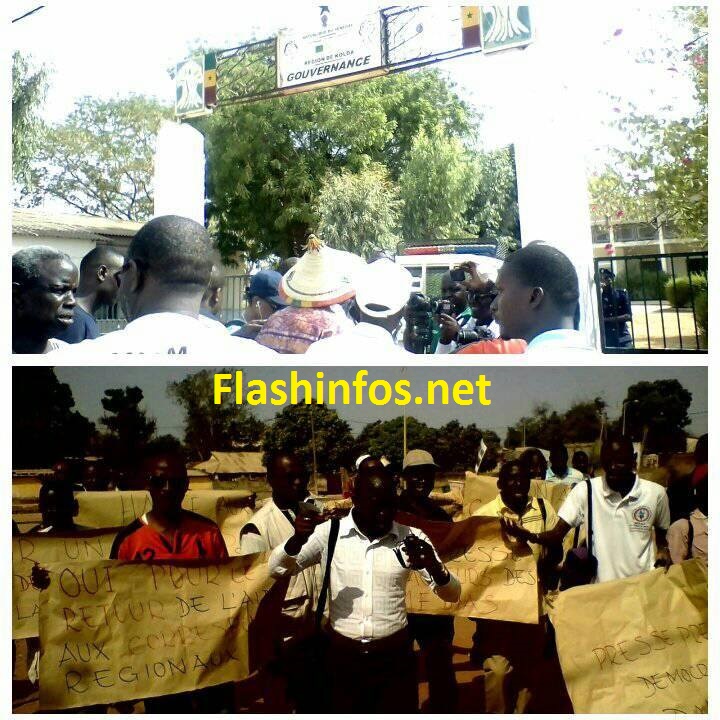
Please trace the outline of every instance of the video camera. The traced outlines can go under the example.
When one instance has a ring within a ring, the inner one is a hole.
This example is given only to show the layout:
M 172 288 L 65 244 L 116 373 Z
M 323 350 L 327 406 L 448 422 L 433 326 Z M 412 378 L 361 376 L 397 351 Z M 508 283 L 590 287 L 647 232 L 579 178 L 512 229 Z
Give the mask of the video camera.
M 434 315 L 446 314 L 451 315 L 453 311 L 452 301 L 445 299 L 431 299 L 419 292 L 412 292 L 407 305 L 407 323 L 405 348 L 409 351 L 416 354 L 424 354 L 428 352 L 432 344 L 434 324 L 433 319 Z

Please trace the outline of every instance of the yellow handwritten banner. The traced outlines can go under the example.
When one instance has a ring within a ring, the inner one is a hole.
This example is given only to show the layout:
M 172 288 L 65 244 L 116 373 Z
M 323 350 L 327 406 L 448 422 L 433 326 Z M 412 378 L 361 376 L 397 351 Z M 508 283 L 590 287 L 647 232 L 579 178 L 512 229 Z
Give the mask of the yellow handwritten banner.
M 531 479 L 530 496 L 535 497 L 540 497 L 549 502 L 556 511 L 560 508 L 565 499 L 573 487 L 572 484 Z
M 40 634 L 43 650 L 40 662 L 40 706 L 42 710 L 69 708 L 161 696 L 243 679 L 251 671 L 249 641 L 253 619 L 272 585 L 265 555 L 238 557 L 221 564 L 194 563 L 160 564 L 123 563 L 116 561 L 51 565 L 51 586 L 40 594 Z
M 252 493 L 242 490 L 198 490 L 187 492 L 183 504 L 184 508 L 215 521 L 221 529 L 230 556 L 239 555 L 239 532 L 243 525 L 247 523 L 253 512 L 253 504 Z M 152 505 L 149 494 L 144 491 L 100 491 L 75 494 L 79 505 L 79 513 L 75 520 L 78 525 L 90 528 L 107 528 L 124 527 L 151 509 Z
M 503 540 L 498 519 L 477 516 L 453 523 L 424 520 L 405 513 L 398 513 L 397 521 L 420 529 L 428 535 L 447 567 L 461 582 L 461 600 L 457 603 L 447 603 L 436 596 L 416 573 L 411 574 L 406 593 L 408 612 L 427 614 L 449 615 L 537 624 L 539 615 L 539 595 L 536 564 L 531 552 Z
M 497 476 L 482 475 L 466 472 L 465 481 L 463 491 L 463 517 L 469 517 L 487 503 L 493 500 L 498 495 L 499 491 L 497 485 L 498 480 Z
M 707 566 L 697 559 L 671 566 L 668 573 L 657 570 L 622 580 L 577 587 L 559 594 L 550 613 L 556 631 L 558 652 L 568 691 L 576 713 L 708 713 Z
M 68 563 L 79 561 L 91 561 L 109 558 L 116 531 L 83 531 L 67 535 L 54 535 L 38 534 L 15 536 L 12 540 L 12 581 L 13 619 L 12 638 L 17 639 L 38 636 L 39 591 L 32 586 L 31 581 L 32 568 L 36 562 L 43 567 L 55 562 Z

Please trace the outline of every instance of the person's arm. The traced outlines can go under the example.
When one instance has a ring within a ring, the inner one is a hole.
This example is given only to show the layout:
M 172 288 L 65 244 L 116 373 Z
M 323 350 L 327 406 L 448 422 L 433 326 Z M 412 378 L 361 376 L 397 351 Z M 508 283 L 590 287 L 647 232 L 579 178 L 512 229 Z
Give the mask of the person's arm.
M 407 552 L 410 567 L 418 571 L 423 579 L 437 596 L 445 602 L 455 603 L 459 601 L 461 593 L 460 581 L 449 571 L 440 559 L 432 544 L 425 534 L 415 529 L 414 536 L 406 537 L 404 545 Z
M 278 545 L 272 552 L 268 561 L 270 575 L 276 579 L 290 575 L 296 575 L 309 566 L 320 563 L 323 549 L 327 546 L 329 536 L 330 522 L 323 522 L 320 516 L 313 518 L 298 515 L 294 522 L 295 532 L 284 544 Z
M 655 567 L 664 567 L 667 569 L 673 563 L 669 552 L 667 538 L 667 531 L 670 525 L 670 514 L 668 496 L 663 488 L 662 492 L 658 500 L 656 511 L 655 526 L 656 556 Z
M 563 540 L 568 531 L 572 526 L 559 516 L 556 523 L 553 528 L 541 533 L 534 533 L 530 532 L 525 528 L 517 524 L 514 520 L 506 518 L 500 518 L 501 526 L 504 532 L 525 542 L 537 544 L 544 546 L 551 546 L 562 545 Z
M 672 563 L 676 564 L 683 562 L 688 553 L 688 543 L 689 537 L 688 526 L 689 520 L 681 519 L 672 523 L 666 534 L 666 538 L 668 549 Z

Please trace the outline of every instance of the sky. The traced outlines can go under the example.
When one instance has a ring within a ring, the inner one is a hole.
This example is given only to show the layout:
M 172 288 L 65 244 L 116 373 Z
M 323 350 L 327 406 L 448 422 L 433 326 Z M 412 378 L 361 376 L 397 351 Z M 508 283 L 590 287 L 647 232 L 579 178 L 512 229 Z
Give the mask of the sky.
M 535 404 L 546 403 L 560 412 L 568 409 L 574 402 L 592 399 L 597 396 L 606 399 L 609 420 L 619 417 L 628 386 L 643 380 L 676 379 L 694 395 L 690 413 L 692 424 L 686 429 L 693 434 L 707 433 L 707 367 L 539 367 L 529 368 L 487 367 L 443 368 L 440 374 L 436 368 L 413 367 L 409 368 L 369 368 L 368 382 L 382 378 L 392 383 L 401 379 L 410 379 L 413 395 L 420 394 L 428 381 L 441 378 L 450 383 L 460 379 L 475 381 L 479 373 L 484 373 L 491 384 L 486 396 L 493 402 L 489 407 L 480 406 L 464 407 L 456 405 L 407 406 L 407 414 L 436 428 L 456 418 L 463 424 L 475 423 L 481 428 L 494 430 L 503 437 L 508 425 L 514 424 L 520 417 L 530 415 Z M 183 431 L 182 411 L 166 394 L 167 383 L 181 379 L 199 368 L 153 367 L 59 367 L 54 370 L 59 380 L 70 385 L 79 412 L 95 422 L 103 414 L 100 398 L 105 388 L 137 385 L 142 388 L 145 398 L 144 407 L 157 421 L 159 434 L 169 433 L 181 436 Z M 350 424 L 353 433 L 357 434 L 365 424 L 377 420 L 388 420 L 402 415 L 403 408 L 393 405 L 378 407 L 366 402 L 362 405 L 334 405 L 340 416 Z M 300 378 L 315 380 L 315 368 L 253 368 L 245 371 L 245 382 L 255 378 L 263 380 L 288 379 L 292 369 L 297 370 Z M 354 379 L 356 368 L 325 368 L 325 380 Z M 257 418 L 271 420 L 282 408 L 268 405 L 250 408 Z
M 175 94 L 168 70 L 187 55 L 188 48 L 200 42 L 208 46 L 233 47 L 251 39 L 274 36 L 280 28 L 311 29 L 319 28 L 319 5 L 306 3 L 265 3 L 222 0 L 189 1 L 129 0 L 44 0 L 44 9 L 10 26 L 10 46 L 52 67 L 51 85 L 43 115 L 49 122 L 59 122 L 72 110 L 74 102 L 85 94 L 105 98 L 136 93 L 151 95 L 171 103 Z M 545 46 L 541 71 L 549 83 L 560 82 L 571 95 L 578 122 L 583 124 L 586 161 L 591 168 L 599 167 L 608 158 L 607 148 L 623 142 L 622 136 L 608 125 L 616 116 L 610 93 L 633 101 L 641 111 L 658 112 L 666 105 L 673 106 L 672 114 L 690 115 L 694 108 L 691 83 L 683 74 L 671 71 L 668 64 L 636 63 L 638 51 L 645 47 L 680 46 L 689 39 L 686 30 L 673 21 L 664 2 L 634 6 L 623 3 L 564 3 L 537 3 L 531 7 L 537 42 Z M 510 51 L 486 57 L 472 55 L 435 65 L 456 84 L 460 95 L 483 111 L 485 117 L 478 142 L 488 149 L 513 142 L 524 114 L 523 85 L 529 56 L 522 51 Z M 341 22 L 387 5 L 370 2 L 331 4 L 331 22 Z M 5 10 L 14 18 L 40 4 L 41 0 L 4 0 Z

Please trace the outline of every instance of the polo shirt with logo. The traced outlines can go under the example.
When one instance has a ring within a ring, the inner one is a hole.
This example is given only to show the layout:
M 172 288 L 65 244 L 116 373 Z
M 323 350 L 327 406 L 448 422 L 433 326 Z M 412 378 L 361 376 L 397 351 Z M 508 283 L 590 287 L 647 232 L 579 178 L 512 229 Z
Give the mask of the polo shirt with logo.
M 653 569 L 655 561 L 655 551 L 653 528 L 667 529 L 670 524 L 669 504 L 665 489 L 661 485 L 637 477 L 629 493 L 624 497 L 609 488 L 603 477 L 591 478 L 593 513 L 593 544 L 592 551 L 598 561 L 597 581 L 602 582 L 630 577 Z M 573 527 L 586 523 L 587 507 L 587 484 L 583 482 L 576 485 L 567 496 L 558 513 L 559 517 Z

